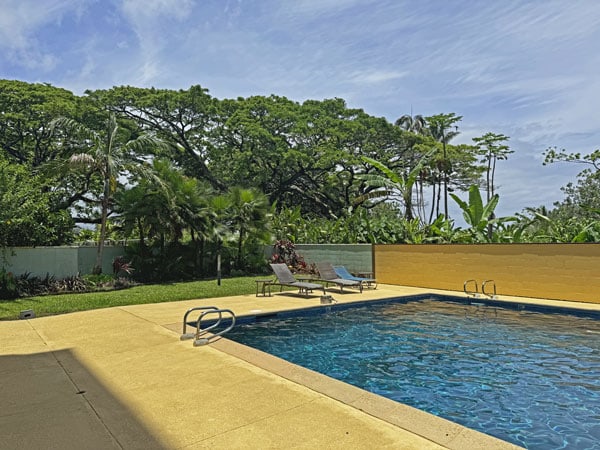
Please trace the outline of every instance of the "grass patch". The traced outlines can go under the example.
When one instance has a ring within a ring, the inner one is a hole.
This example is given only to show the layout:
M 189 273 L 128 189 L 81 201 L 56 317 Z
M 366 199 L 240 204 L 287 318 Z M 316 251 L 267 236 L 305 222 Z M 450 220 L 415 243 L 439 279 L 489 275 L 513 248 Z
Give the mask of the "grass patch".
M 217 286 L 217 280 L 209 280 L 153 285 L 145 285 L 114 291 L 40 296 L 0 301 L 0 320 L 11 320 L 18 319 L 20 311 L 32 309 L 38 317 L 109 307 L 140 304 L 168 302 L 193 299 L 214 298 L 255 293 L 256 287 L 255 281 L 256 277 L 237 277 L 221 279 L 221 286 Z

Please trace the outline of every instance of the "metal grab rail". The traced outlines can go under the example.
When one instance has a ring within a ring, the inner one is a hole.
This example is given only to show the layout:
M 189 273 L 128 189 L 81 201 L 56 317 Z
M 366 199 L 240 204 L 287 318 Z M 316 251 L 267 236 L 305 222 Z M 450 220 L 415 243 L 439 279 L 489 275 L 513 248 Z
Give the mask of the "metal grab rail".
M 187 325 L 187 318 L 190 313 L 194 311 L 201 311 L 212 310 L 217 312 L 218 308 L 214 306 L 206 306 L 204 307 L 197 307 L 191 308 L 184 314 L 183 319 L 183 324 L 182 335 L 180 336 L 180 340 L 184 340 L 191 339 L 195 337 L 195 333 L 186 333 Z M 219 317 L 220 322 L 221 317 Z
M 229 331 L 235 326 L 236 320 L 235 314 L 230 309 L 217 309 L 213 310 L 209 310 L 202 312 L 197 321 L 196 331 L 193 345 L 196 346 L 207 345 L 213 340 Z M 229 313 L 231 322 L 228 327 L 208 337 L 200 337 L 206 334 L 211 330 L 219 326 L 223 318 L 222 313 Z M 204 329 L 201 328 L 201 322 L 204 317 L 212 314 L 218 314 L 219 318 L 211 325 Z
M 476 280 L 474 279 L 469 279 L 464 282 L 463 289 L 466 295 L 468 296 L 472 295 L 473 297 L 477 297 L 478 295 L 478 285 Z M 472 281 L 475 285 L 475 291 L 469 291 L 467 287 L 469 283 L 471 283 Z
M 482 293 L 487 296 L 491 298 L 497 298 L 496 285 L 494 280 L 484 280 L 482 284 Z M 486 292 L 485 289 L 487 283 L 492 283 L 493 285 L 493 294 L 491 295 Z

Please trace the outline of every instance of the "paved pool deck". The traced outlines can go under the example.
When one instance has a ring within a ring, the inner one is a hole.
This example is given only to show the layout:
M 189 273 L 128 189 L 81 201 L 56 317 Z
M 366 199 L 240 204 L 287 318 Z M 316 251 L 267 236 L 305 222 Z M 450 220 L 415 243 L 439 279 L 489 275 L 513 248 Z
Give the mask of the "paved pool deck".
M 266 313 L 317 305 L 321 302 L 318 295 L 306 298 L 290 293 L 277 293 L 270 297 L 243 296 L 118 307 L 24 320 L 0 322 L 0 449 L 231 449 L 235 448 L 278 449 L 299 448 L 338 449 L 507 449 L 515 446 L 407 406 L 402 405 L 224 339 L 203 347 L 193 347 L 191 340 L 180 341 L 183 314 L 190 307 L 212 305 L 233 310 L 238 315 Z M 458 295 L 463 293 L 384 285 L 361 293 L 331 293 L 339 303 L 395 297 L 429 292 Z M 499 296 L 501 300 L 550 305 L 566 305 L 562 302 Z M 600 310 L 600 305 L 576 303 L 577 308 Z

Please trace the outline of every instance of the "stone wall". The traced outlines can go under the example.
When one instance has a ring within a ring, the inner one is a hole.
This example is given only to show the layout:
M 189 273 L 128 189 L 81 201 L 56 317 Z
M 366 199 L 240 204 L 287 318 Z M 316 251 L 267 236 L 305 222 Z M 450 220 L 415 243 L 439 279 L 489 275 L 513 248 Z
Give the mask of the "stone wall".
M 373 272 L 373 252 L 371 244 L 296 244 L 296 253 L 302 256 L 307 263 L 325 262 L 329 262 L 335 265 L 343 265 L 351 272 Z
M 57 278 L 63 278 L 80 274 L 90 274 L 95 264 L 97 252 L 97 246 L 58 246 L 56 247 L 23 247 L 2 249 L 0 256 L 0 266 L 16 275 L 28 273 L 33 276 L 44 277 L 48 274 Z M 112 262 L 116 256 L 124 255 L 125 250 L 123 246 L 114 246 L 110 245 L 104 247 L 103 256 L 103 273 L 112 274 Z

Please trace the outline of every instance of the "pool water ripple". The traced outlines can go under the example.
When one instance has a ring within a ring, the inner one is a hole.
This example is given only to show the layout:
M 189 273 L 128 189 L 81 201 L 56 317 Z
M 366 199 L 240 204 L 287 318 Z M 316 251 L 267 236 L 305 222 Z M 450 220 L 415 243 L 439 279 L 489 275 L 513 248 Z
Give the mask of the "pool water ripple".
M 600 329 L 597 320 L 563 314 L 545 314 L 429 300 L 354 308 L 319 316 L 303 316 L 238 326 L 227 336 L 233 339 L 380 395 L 404 403 L 527 448 L 552 449 L 600 449 L 600 334 L 588 331 Z

